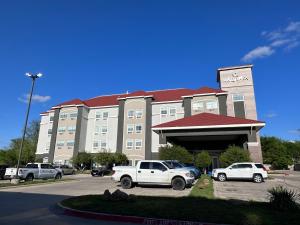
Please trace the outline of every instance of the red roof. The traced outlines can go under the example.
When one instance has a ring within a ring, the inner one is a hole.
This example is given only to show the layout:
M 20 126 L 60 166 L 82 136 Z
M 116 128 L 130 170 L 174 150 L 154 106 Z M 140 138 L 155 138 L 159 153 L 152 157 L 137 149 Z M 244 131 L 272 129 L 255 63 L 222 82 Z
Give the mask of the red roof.
M 185 127 L 203 128 L 224 127 L 233 125 L 240 126 L 244 125 L 247 126 L 264 126 L 264 122 L 260 121 L 240 118 L 221 115 L 214 114 L 210 113 L 202 113 L 172 121 L 153 126 L 154 130 L 167 129 L 165 128 L 172 129 L 179 129 Z
M 70 101 L 65 102 L 56 106 L 69 105 L 73 105 L 84 104 L 90 107 L 118 105 L 118 98 L 128 98 L 146 96 L 152 96 L 154 102 L 175 101 L 182 100 L 184 96 L 188 96 L 206 94 L 216 94 L 227 93 L 219 89 L 215 89 L 207 87 L 203 87 L 198 89 L 187 89 L 183 88 L 179 89 L 159 90 L 155 91 L 137 91 L 127 94 L 112 95 L 106 96 L 101 96 L 82 101 L 79 99 L 74 99 Z

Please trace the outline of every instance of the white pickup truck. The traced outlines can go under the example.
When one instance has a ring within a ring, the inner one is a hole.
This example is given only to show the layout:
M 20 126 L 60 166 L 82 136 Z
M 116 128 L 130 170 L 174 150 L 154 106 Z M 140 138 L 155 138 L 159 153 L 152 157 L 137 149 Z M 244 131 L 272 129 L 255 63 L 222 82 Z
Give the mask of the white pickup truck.
M 57 169 L 54 168 L 51 164 L 45 163 L 28 163 L 25 168 L 19 168 L 18 174 L 19 178 L 27 181 L 31 181 L 34 179 L 49 179 L 53 178 L 57 179 L 61 179 L 62 175 L 62 174 L 61 170 Z M 16 172 L 17 168 L 7 168 L 5 173 L 5 177 L 7 178 L 11 178 L 15 176 L 16 176 Z
M 148 184 L 171 185 L 174 190 L 182 190 L 186 187 L 192 185 L 195 179 L 192 173 L 188 169 L 182 168 L 172 168 L 167 162 L 159 160 L 142 160 L 137 163 L 136 167 L 132 166 L 119 166 L 113 167 L 113 172 L 112 179 L 117 182 L 121 182 L 122 188 L 127 189 L 131 188 L 135 184 Z

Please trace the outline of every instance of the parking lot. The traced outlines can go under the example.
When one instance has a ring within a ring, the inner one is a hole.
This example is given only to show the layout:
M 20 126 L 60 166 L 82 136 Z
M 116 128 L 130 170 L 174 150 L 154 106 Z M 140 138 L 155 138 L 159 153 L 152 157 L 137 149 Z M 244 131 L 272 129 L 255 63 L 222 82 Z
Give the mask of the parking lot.
M 286 172 L 286 175 L 282 174 L 276 174 L 270 175 L 270 179 L 268 179 L 264 182 L 259 184 L 248 181 L 228 181 L 222 182 L 214 181 L 214 193 L 215 197 L 225 199 L 234 199 L 250 201 L 263 201 L 265 202 L 269 200 L 268 190 L 272 188 L 280 185 L 285 187 L 289 189 L 292 189 L 300 193 L 300 172 L 294 172 L 288 171 L 290 172 Z

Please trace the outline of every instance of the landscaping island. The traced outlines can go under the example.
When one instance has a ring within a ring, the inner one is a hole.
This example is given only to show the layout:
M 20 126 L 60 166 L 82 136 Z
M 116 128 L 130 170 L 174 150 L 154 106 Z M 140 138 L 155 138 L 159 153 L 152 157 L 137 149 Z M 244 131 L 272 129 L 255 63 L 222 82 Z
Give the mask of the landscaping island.
M 105 195 L 89 195 L 69 198 L 62 201 L 60 205 L 73 209 L 96 213 L 103 213 L 119 215 L 133 216 L 164 219 L 206 222 L 213 223 L 232 224 L 263 225 L 261 224 L 272 225 L 282 225 L 286 224 L 293 225 L 299 225 L 300 211 L 277 211 L 271 208 L 269 203 L 251 202 L 232 200 L 222 200 L 213 198 L 213 189 L 212 180 L 208 177 L 202 176 L 194 186 L 193 189 L 188 197 L 161 197 L 139 196 L 131 196 L 126 200 L 108 200 Z

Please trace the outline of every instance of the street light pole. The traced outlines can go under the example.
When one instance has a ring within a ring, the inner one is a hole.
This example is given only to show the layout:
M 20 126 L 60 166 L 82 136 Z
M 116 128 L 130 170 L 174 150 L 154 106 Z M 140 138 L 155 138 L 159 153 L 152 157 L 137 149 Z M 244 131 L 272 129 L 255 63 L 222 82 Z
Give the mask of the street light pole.
M 28 102 L 28 106 L 27 109 L 25 122 L 23 132 L 21 143 L 19 151 L 18 161 L 17 166 L 15 180 L 12 179 L 12 182 L 17 183 L 19 182 L 19 177 L 18 175 L 20 164 L 23 148 L 23 146 L 25 138 L 27 126 L 30 109 L 32 98 L 33 91 L 34 89 L 35 81 L 36 79 L 41 77 L 42 75 L 41 73 L 35 74 L 26 73 L 26 76 L 30 77 L 32 80 L 32 82 L 30 94 Z

